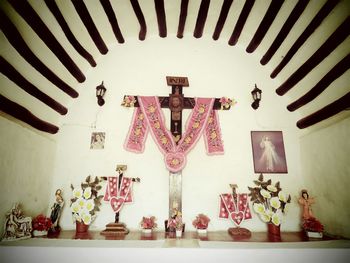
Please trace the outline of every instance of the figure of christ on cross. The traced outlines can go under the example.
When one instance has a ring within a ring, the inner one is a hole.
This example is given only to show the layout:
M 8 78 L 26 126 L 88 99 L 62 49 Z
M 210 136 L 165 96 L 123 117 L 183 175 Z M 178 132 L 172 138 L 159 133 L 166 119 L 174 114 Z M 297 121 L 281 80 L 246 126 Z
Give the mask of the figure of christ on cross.
M 183 92 L 183 87 L 188 87 L 189 85 L 187 77 L 174 77 L 166 76 L 168 86 L 172 86 L 172 93 L 167 97 L 157 97 L 158 101 L 154 104 L 158 104 L 160 108 L 168 108 L 171 112 L 171 116 L 170 131 L 172 136 L 171 141 L 173 141 L 176 147 L 184 147 L 180 144 L 184 141 L 191 140 L 193 133 L 181 140 L 182 136 L 187 136 L 188 134 L 182 135 L 182 113 L 183 109 L 196 109 L 198 113 L 198 116 L 194 116 L 192 124 L 194 128 L 198 127 L 199 123 L 212 123 L 218 122 L 216 118 L 216 112 L 213 110 L 229 110 L 232 104 L 232 100 L 225 98 L 221 98 L 209 99 L 211 103 L 197 105 L 199 100 L 194 98 L 184 97 Z M 169 218 L 173 217 L 182 212 L 182 194 L 181 185 L 182 177 L 181 170 L 184 166 L 172 169 L 167 166 L 170 172 L 169 183 Z M 143 97 L 129 95 L 125 95 L 122 106 L 129 107 L 145 107 L 151 116 L 147 116 L 148 120 L 152 120 L 152 124 L 156 127 L 153 133 L 159 133 L 159 123 L 154 121 L 162 118 L 153 113 L 157 113 L 152 104 L 147 104 L 148 108 L 144 106 Z M 210 124 L 209 124 L 203 132 L 205 136 L 209 136 L 213 139 L 221 142 L 220 129 L 216 130 L 210 130 Z M 162 134 L 158 135 L 159 141 L 158 145 L 166 144 L 168 141 Z M 176 166 L 178 161 L 175 157 L 174 153 L 169 165 L 173 164 Z M 142 127 L 139 126 L 133 130 L 134 134 L 138 135 Z M 138 116 L 141 121 L 146 118 L 142 112 Z M 126 148 L 129 150 L 137 152 L 142 152 L 144 148 L 135 150 Z M 134 115 L 134 123 L 137 123 L 137 115 Z M 205 109 L 209 104 L 212 109 Z M 145 132 L 149 129 L 144 127 L 144 128 Z M 189 147 L 182 151 L 188 151 Z M 207 147 L 216 147 L 214 146 L 208 146 L 208 142 Z M 129 137 L 132 136 L 129 131 Z M 200 137 L 200 131 L 197 135 Z M 168 162 L 168 158 L 169 153 L 166 158 Z M 169 150 L 166 147 L 165 151 Z

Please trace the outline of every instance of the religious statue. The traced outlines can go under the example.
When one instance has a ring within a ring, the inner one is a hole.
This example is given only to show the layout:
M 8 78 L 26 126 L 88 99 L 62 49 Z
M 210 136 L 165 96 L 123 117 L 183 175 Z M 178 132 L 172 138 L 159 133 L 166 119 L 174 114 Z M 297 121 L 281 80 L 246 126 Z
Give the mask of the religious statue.
M 23 216 L 22 212 L 20 209 L 18 204 L 16 203 L 13 207 L 10 212 L 6 214 L 6 216 L 4 228 L 4 234 L 2 240 L 14 240 L 31 238 L 32 224 L 32 218 Z
M 220 207 L 219 218 L 230 218 L 233 222 L 236 227 L 228 229 L 229 234 L 236 238 L 247 238 L 251 236 L 251 232 L 248 229 L 240 227 L 241 223 L 248 219 L 252 218 L 249 206 L 248 193 L 236 193 L 237 184 L 229 184 L 232 190 L 232 194 L 227 193 L 220 195 Z
M 312 210 L 311 205 L 315 203 L 315 198 L 313 198 L 309 197 L 308 191 L 304 188 L 301 192 L 301 196 L 298 200 L 298 201 L 302 208 L 302 227 L 309 237 L 322 238 L 323 226 L 314 216 Z
M 51 208 L 51 213 L 50 218 L 52 223 L 51 230 L 50 228 L 49 232 L 58 232 L 60 231 L 59 220 L 62 210 L 64 203 L 64 201 L 62 195 L 62 191 L 61 189 L 57 189 L 55 193 L 55 202 L 53 206 Z

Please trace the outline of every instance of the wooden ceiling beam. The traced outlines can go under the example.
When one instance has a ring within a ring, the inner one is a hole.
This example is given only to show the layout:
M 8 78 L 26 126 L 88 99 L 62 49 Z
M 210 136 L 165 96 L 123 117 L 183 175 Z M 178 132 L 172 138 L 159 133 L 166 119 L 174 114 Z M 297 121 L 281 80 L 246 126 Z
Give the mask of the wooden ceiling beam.
M 299 49 L 311 35 L 317 28 L 328 14 L 332 11 L 337 4 L 338 4 L 339 0 L 328 0 L 322 7 L 307 27 L 294 43 L 277 67 L 276 67 L 270 75 L 271 78 L 275 78 L 280 72 L 288 63 L 296 53 Z
M 297 100 L 287 106 L 288 111 L 294 111 L 299 108 L 305 105 L 314 99 L 324 91 L 332 82 L 338 78 L 347 71 L 350 67 L 350 54 L 349 54 L 345 57 L 330 70 L 315 86 L 304 95 Z
M 83 0 L 71 0 L 80 18 L 87 30 L 91 38 L 100 52 L 100 53 L 104 55 L 108 53 L 108 49 L 101 36 L 89 12 Z
M 179 19 L 179 23 L 178 27 L 177 36 L 179 38 L 183 38 L 183 34 L 187 17 L 187 13 L 189 0 L 182 0 L 181 3 Z
M 302 129 L 306 128 L 315 124 L 331 117 L 342 111 L 350 108 L 350 92 L 348 92 L 348 93 L 339 99 L 329 104 L 323 108 L 306 117 L 302 119 L 297 122 L 297 127 L 301 129 Z
M 282 84 L 275 90 L 278 95 L 283 95 L 291 89 L 302 79 L 313 69 L 334 50 L 345 40 L 350 33 L 350 15 L 345 20 L 322 45 L 305 63 L 301 66 Z
M 221 32 L 223 28 L 229 12 L 231 6 L 233 2 L 233 0 L 224 0 L 218 20 L 212 37 L 214 40 L 218 40 L 220 36 Z
M 158 25 L 159 32 L 159 36 L 163 38 L 165 38 L 167 35 L 167 31 L 166 18 L 164 4 L 164 0 L 154 0 L 156 12 Z
M 236 44 L 237 43 L 243 29 L 246 21 L 255 2 L 255 0 L 246 0 L 237 22 L 235 26 L 234 30 L 228 42 L 228 44 L 232 46 Z
M 3 74 L 9 79 L 15 83 L 19 87 L 51 108 L 62 115 L 64 115 L 68 112 L 67 108 L 62 105 L 58 102 L 40 90 L 25 78 L 7 61 L 1 56 L 0 57 L 0 72 Z
M 78 97 L 78 92 L 76 91 L 62 80 L 52 71 L 44 64 L 40 60 L 31 50 L 26 43 L 15 26 L 3 11 L 0 8 L 0 27 L 2 31 L 8 40 L 11 44 L 24 59 L 38 71 L 46 78 L 64 92 L 70 96 L 74 98 Z
M 290 14 L 286 21 L 268 50 L 267 51 L 263 56 L 260 62 L 262 65 L 266 65 L 270 60 L 280 46 L 283 42 L 298 19 L 305 9 L 308 4 L 310 0 L 299 0 Z
M 59 128 L 56 126 L 40 119 L 34 115 L 27 109 L 20 105 L 8 99 L 0 94 L 0 110 L 9 115 L 28 124 L 33 127 L 41 131 L 46 132 L 51 134 L 55 134 L 58 132 Z
M 54 16 L 64 33 L 68 40 L 79 54 L 88 61 L 91 66 L 94 67 L 96 66 L 96 63 L 92 55 L 88 52 L 86 50 L 79 42 L 74 35 L 70 29 L 68 25 L 58 7 L 55 1 L 56 0 L 45 0 L 46 5 Z
M 144 41 L 146 36 L 147 30 L 147 28 L 144 16 L 139 4 L 138 0 L 130 0 L 132 6 L 135 14 L 138 20 L 140 25 L 139 40 L 143 41 L 143 39 Z
M 209 10 L 210 0 L 202 0 L 200 6 L 197 18 L 194 32 L 193 36 L 196 38 L 201 38 L 203 33 L 204 28 L 207 17 L 208 11 Z
M 125 41 L 121 32 L 116 16 L 114 12 L 111 4 L 109 0 L 100 0 L 100 2 L 107 16 L 113 31 L 116 38 L 118 42 L 119 43 L 121 44 L 125 42 Z
M 8 0 L 13 7 L 36 33 L 43 41 L 47 46 L 56 56 L 60 61 L 74 77 L 79 83 L 84 82 L 86 78 L 82 72 L 75 63 L 62 46 L 51 32 L 50 30 L 41 19 L 40 17 L 31 6 L 28 1 L 16 0 Z
M 273 22 L 279 11 L 284 2 L 284 0 L 272 0 L 267 11 L 266 11 L 265 15 L 258 28 L 249 44 L 246 49 L 246 52 L 251 53 L 255 51 L 255 50 L 260 44 L 267 32 Z

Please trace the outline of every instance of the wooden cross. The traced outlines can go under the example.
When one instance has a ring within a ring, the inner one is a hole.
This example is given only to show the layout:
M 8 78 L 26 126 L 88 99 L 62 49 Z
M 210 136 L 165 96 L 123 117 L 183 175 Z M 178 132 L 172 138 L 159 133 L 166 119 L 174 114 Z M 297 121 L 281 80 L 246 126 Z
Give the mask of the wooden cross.
M 158 97 L 162 109 L 163 108 L 169 108 L 171 112 L 171 117 L 170 130 L 174 138 L 176 144 L 180 141 L 182 134 L 182 109 L 193 109 L 195 105 L 195 99 L 188 97 L 184 97 L 183 92 L 183 87 L 188 87 L 189 83 L 187 77 L 180 77 L 166 76 L 167 85 L 172 87 L 172 93 L 167 97 Z M 182 211 L 182 190 L 181 188 L 182 176 L 181 172 L 174 173 L 170 172 L 169 183 L 169 218 L 175 216 L 173 215 Z M 222 109 L 225 110 L 230 110 L 230 105 L 222 108 L 221 98 L 216 98 L 213 105 L 213 109 L 218 110 Z M 139 107 L 138 99 L 137 96 L 132 96 L 135 98 L 134 107 Z M 131 95 L 125 95 L 124 98 L 125 98 Z

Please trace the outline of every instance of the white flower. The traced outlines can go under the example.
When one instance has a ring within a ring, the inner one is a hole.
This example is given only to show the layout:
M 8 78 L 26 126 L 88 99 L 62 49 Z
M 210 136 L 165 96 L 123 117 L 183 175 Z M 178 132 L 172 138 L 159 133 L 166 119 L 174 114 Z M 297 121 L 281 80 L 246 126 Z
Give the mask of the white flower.
M 73 217 L 75 221 L 81 222 L 82 220 L 81 216 L 78 214 L 74 214 Z
M 281 221 L 281 219 L 279 215 L 280 214 L 275 213 L 272 217 L 272 220 L 271 220 L 273 224 L 277 226 L 280 225 Z
M 280 208 L 281 204 L 281 203 L 278 197 L 272 197 L 270 200 L 270 204 L 273 208 L 278 209 Z
M 270 192 L 266 191 L 265 189 L 261 189 L 260 192 L 260 193 L 263 197 L 268 199 L 272 197 L 271 196 Z
M 80 188 L 75 188 L 73 191 L 73 196 L 76 198 L 81 198 L 82 196 L 82 189 Z
M 271 209 L 270 207 L 269 210 L 266 211 L 266 214 L 270 216 L 271 217 L 272 217 L 274 213 Z
M 86 200 L 82 198 L 80 198 L 75 202 L 77 202 L 81 209 L 85 208 L 86 204 Z
M 270 215 L 266 214 L 265 212 L 264 214 L 260 214 L 260 216 L 261 220 L 265 222 L 269 222 L 271 218 Z
M 75 213 L 79 213 L 81 209 L 81 207 L 77 201 L 73 203 L 71 207 L 72 212 Z
M 276 187 L 272 185 L 268 185 L 267 188 L 270 192 L 277 192 L 277 188 Z
M 286 202 L 286 196 L 284 192 L 280 191 L 278 194 L 278 197 L 280 201 L 285 202 Z
M 253 206 L 254 211 L 258 213 L 259 214 L 263 214 L 265 213 L 265 209 L 263 205 L 259 203 L 254 203 Z
M 91 187 L 87 187 L 84 191 L 83 195 L 85 199 L 89 199 L 91 196 Z
M 283 212 L 286 213 L 289 211 L 289 206 L 287 203 L 284 208 Z
M 84 224 L 89 225 L 91 222 L 91 218 L 92 220 L 91 215 L 90 213 L 83 213 L 82 216 L 82 222 L 83 220 Z
M 94 201 L 93 199 L 90 199 L 86 201 L 86 208 L 88 211 L 92 211 L 93 210 L 95 206 Z

